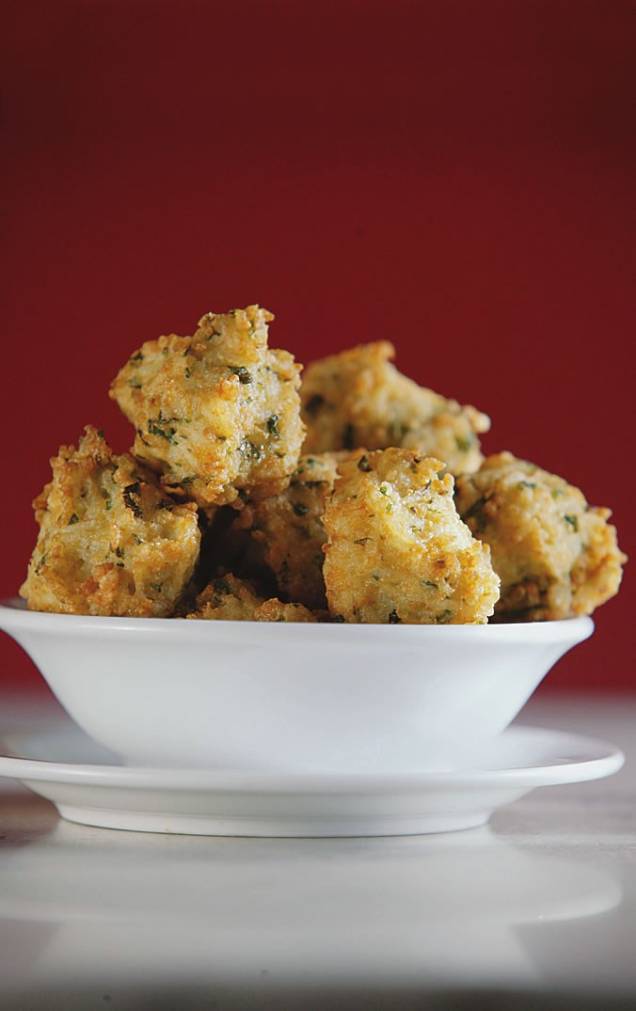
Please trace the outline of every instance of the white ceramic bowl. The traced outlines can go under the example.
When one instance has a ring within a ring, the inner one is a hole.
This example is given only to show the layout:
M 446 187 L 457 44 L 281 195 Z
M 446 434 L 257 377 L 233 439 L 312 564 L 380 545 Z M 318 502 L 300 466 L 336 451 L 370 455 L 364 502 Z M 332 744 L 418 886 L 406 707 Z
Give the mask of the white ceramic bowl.
M 594 630 L 591 618 L 539 623 L 474 626 L 300 624 L 91 617 L 28 612 L 18 600 L 0 605 L 0 626 L 16 639 L 33 659 L 62 705 L 88 734 L 120 755 L 127 764 L 246 769 L 403 772 L 457 767 L 509 725 L 555 661 Z

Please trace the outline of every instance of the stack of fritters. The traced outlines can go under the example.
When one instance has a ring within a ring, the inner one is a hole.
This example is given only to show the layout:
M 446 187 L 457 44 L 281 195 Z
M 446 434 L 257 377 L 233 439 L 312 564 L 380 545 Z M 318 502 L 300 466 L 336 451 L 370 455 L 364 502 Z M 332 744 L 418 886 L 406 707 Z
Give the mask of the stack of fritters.
M 64 613 L 289 622 L 315 621 L 442 624 L 554 619 L 589 613 L 618 591 L 623 561 L 607 509 L 589 508 L 581 492 L 564 481 L 506 452 L 483 460 L 478 437 L 491 426 L 486 415 L 417 385 L 392 366 L 393 348 L 387 341 L 360 346 L 309 365 L 301 387 L 300 367 L 288 352 L 268 348 L 269 311 L 253 306 L 223 314 L 206 313 L 192 337 L 163 336 L 134 352 L 115 379 L 109 392 L 136 429 L 132 452 L 115 456 L 95 428 L 87 427 L 78 447 L 62 447 L 52 462 L 53 478 L 34 503 L 40 531 L 22 593 L 31 609 Z

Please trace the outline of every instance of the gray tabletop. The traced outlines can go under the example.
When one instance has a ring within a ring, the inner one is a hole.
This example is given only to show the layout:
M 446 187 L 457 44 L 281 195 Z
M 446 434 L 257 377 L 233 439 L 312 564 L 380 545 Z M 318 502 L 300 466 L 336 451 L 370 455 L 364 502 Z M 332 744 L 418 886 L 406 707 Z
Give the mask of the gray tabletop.
M 626 767 L 611 779 L 571 786 L 543 788 L 497 813 L 488 828 L 428 837 L 322 840 L 222 839 L 128 833 L 88 828 L 60 821 L 53 806 L 9 781 L 0 787 L 0 1006 L 14 1009 L 133 1008 L 137 1009 L 314 1008 L 328 1007 L 477 1009 L 520 1008 L 634 1008 L 636 997 L 636 698 L 548 698 L 531 703 L 521 722 L 586 733 L 615 742 L 628 753 Z M 0 730 L 14 729 L 16 721 L 46 722 L 50 714 L 14 704 L 3 706 Z

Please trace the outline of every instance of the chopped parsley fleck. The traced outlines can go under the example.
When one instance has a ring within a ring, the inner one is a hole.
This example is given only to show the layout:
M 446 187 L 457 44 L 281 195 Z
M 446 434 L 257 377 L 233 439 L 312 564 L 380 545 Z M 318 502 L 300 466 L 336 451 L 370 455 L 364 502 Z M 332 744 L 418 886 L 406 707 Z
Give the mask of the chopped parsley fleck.
M 153 418 L 148 419 L 147 427 L 148 433 L 165 439 L 169 443 L 173 445 L 177 444 L 176 436 L 177 430 L 170 422 L 177 420 L 176 418 L 164 418 L 160 409 L 157 419 Z
M 212 586 L 215 592 L 220 595 L 227 595 L 231 593 L 230 587 L 228 583 L 225 579 L 221 578 L 217 578 L 213 580 Z
M 368 472 L 372 469 L 367 455 L 365 453 L 359 460 L 357 465 L 360 470 L 364 472 Z
M 104 500 L 106 511 L 110 511 L 112 507 L 112 500 L 110 492 L 106 489 L 102 489 L 102 496 Z
M 293 503 L 292 507 L 295 514 L 300 517 L 305 516 L 309 511 L 309 507 L 301 503 Z
M 379 490 L 381 494 L 386 496 L 388 494 L 388 490 L 389 490 L 387 485 L 383 484 L 384 485 L 380 485 Z
M 261 449 L 249 440 L 246 439 L 240 444 L 239 451 L 249 459 L 255 460 L 259 460 L 261 456 Z M 219 437 L 224 439 L 226 437 Z
M 424 579 L 421 580 L 422 585 L 433 589 L 438 589 L 438 585 L 436 582 Z
M 139 496 L 141 491 L 141 487 L 139 482 L 135 482 L 126 486 L 123 490 L 123 495 L 124 505 L 131 510 L 136 518 L 143 518 L 143 512 L 138 502 L 132 496 Z
M 230 366 L 230 371 L 238 376 L 240 384 L 248 385 L 253 382 L 252 376 L 248 369 L 243 366 Z
M 77 514 L 73 513 L 70 517 L 68 523 L 68 525 L 73 525 L 79 522 L 79 518 Z
M 342 440 L 343 448 L 347 450 L 352 450 L 355 445 L 355 430 L 353 425 L 349 423 L 344 428 L 342 435 Z
M 572 527 L 575 532 L 578 532 L 579 527 L 578 526 L 578 520 L 576 516 L 570 515 L 564 515 L 564 521 Z
M 551 491 L 551 495 L 554 500 L 564 494 L 563 490 L 559 488 L 553 488 Z
M 473 437 L 468 437 L 456 436 L 455 439 L 456 445 L 458 450 L 462 452 L 468 452 L 473 444 Z
M 395 608 L 390 613 L 388 617 L 388 623 L 393 624 L 397 624 L 402 622 Z
M 524 480 L 519 481 L 517 486 L 524 488 L 533 489 L 537 487 L 536 483 Z
M 305 412 L 311 416 L 315 416 L 320 409 L 321 409 L 325 402 L 324 398 L 319 394 L 314 394 L 309 399 L 305 405 Z
M 270 435 L 276 438 L 280 437 L 279 429 L 278 431 L 279 416 L 273 413 L 267 420 L 267 429 Z
M 186 367 L 184 371 L 185 378 L 189 379 L 192 375 L 192 370 L 188 367 Z
M 163 584 L 161 582 L 159 583 L 154 583 L 150 584 L 153 591 L 157 593 L 161 593 Z

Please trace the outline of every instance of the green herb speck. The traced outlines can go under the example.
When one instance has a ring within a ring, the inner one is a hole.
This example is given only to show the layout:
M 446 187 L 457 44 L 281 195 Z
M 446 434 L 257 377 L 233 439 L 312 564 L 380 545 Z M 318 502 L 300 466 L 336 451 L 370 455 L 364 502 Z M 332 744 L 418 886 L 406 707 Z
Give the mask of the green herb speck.
M 239 377 L 239 382 L 244 385 L 250 385 L 253 381 L 252 376 L 248 369 L 243 366 L 230 366 L 230 371 Z
M 466 437 L 456 436 L 455 439 L 456 445 L 458 450 L 462 452 L 468 452 L 473 444 L 473 440 L 472 437 Z

